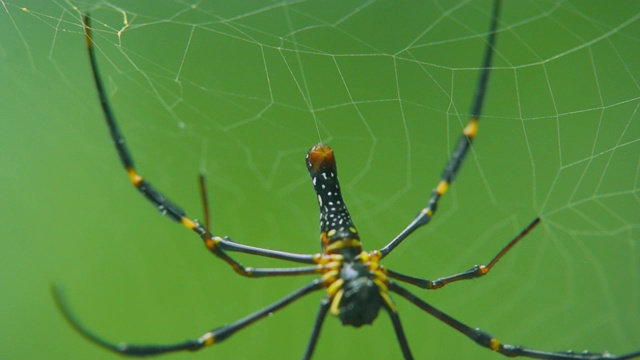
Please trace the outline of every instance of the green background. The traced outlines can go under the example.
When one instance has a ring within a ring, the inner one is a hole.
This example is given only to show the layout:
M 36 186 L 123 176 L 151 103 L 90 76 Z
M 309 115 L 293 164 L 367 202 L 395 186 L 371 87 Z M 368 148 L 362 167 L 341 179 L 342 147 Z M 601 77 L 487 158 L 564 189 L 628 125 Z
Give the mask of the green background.
M 71 305 L 84 323 L 108 340 L 149 343 L 181 341 L 240 318 L 310 282 L 310 277 L 259 279 L 242 279 L 204 249 L 196 235 L 162 217 L 134 191 L 121 167 L 109 138 L 91 78 L 81 26 L 80 11 L 92 11 L 100 67 L 110 100 L 141 173 L 196 218 L 202 218 L 196 174 L 207 173 L 214 232 L 251 245 L 303 253 L 318 252 L 317 205 L 303 161 L 306 150 L 321 140 L 335 149 L 345 199 L 367 249 L 380 248 L 405 226 L 426 201 L 467 118 L 482 55 L 491 3 L 487 1 L 397 2 L 202 2 L 195 5 L 169 1 L 53 2 L 3 1 L 0 11 L 0 204 L 0 357 L 10 359 L 72 358 L 111 359 L 117 357 L 77 336 L 54 307 L 49 288 L 54 281 L 64 287 Z M 383 264 L 400 272 L 430 278 L 452 274 L 488 260 L 538 214 L 543 224 L 505 257 L 487 278 L 456 284 L 428 293 L 408 287 L 428 302 L 469 325 L 480 327 L 507 342 L 546 350 L 585 349 L 622 353 L 640 349 L 640 120 L 640 7 L 636 1 L 543 2 L 505 1 L 495 59 L 480 133 L 457 181 L 444 198 L 435 219 L 399 247 Z M 195 353 L 168 355 L 165 359 L 294 359 L 302 356 L 322 294 L 317 292 L 250 327 L 220 345 Z M 361 359 L 400 358 L 400 351 L 388 317 L 383 312 L 372 328 L 344 328 L 334 319 L 326 319 L 314 358 Z M 396 296 L 412 351 L 417 359 L 498 358 Z M 285 266 L 282 262 L 239 255 L 244 265 Z

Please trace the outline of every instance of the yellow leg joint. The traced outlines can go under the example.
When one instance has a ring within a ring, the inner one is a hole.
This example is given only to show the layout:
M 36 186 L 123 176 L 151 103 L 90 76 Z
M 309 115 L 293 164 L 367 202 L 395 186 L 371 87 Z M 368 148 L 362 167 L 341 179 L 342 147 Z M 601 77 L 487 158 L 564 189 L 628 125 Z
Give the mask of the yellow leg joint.
M 134 168 L 129 167 L 126 169 L 132 183 L 137 187 L 143 180 L 143 178 L 139 175 L 137 173 Z
M 478 118 L 471 118 L 464 130 L 464 135 L 472 139 L 476 136 L 478 129 Z
M 186 217 L 182 217 L 180 220 L 181 223 L 188 228 L 192 230 L 196 227 L 196 225 L 194 221 Z
M 422 210 L 423 213 L 429 216 L 433 216 L 433 211 L 430 209 L 426 208 Z
M 322 279 L 325 286 L 328 285 L 333 284 L 331 283 L 336 282 L 336 278 L 337 280 L 339 276 L 339 271 L 337 270 L 331 270 L 322 275 Z
M 335 316 L 339 315 L 340 312 L 339 307 L 342 298 L 344 293 L 344 289 L 340 289 L 336 294 L 331 303 L 330 310 L 331 314 Z
M 482 266 L 479 266 L 478 270 L 481 275 L 486 275 L 484 274 L 488 273 L 489 269 L 484 265 L 480 265 Z
M 209 346 L 214 344 L 215 342 L 215 338 L 212 333 L 207 333 L 203 335 L 201 339 L 202 339 L 204 346 Z
M 342 287 L 344 283 L 344 281 L 343 279 L 339 279 L 335 281 L 330 285 L 328 286 L 327 291 L 328 294 L 331 295 L 337 294 L 337 293 Z
M 440 195 L 442 195 L 447 191 L 449 184 L 447 181 L 443 180 L 441 180 L 437 186 L 436 188 L 436 192 Z
M 492 338 L 490 341 L 489 345 L 490 349 L 494 351 L 498 351 L 500 349 L 501 343 L 498 339 Z
M 380 294 L 384 301 L 392 312 L 395 313 L 397 312 L 397 308 L 395 304 L 392 300 L 389 295 L 386 291 L 382 292 L 381 290 Z
M 215 248 L 216 244 L 211 238 L 207 238 L 205 241 L 205 245 L 208 249 L 213 250 Z

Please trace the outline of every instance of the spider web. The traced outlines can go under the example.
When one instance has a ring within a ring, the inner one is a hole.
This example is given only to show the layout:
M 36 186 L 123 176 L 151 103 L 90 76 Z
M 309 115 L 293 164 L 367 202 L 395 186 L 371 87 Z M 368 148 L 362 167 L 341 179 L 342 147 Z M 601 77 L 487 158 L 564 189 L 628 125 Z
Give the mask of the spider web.
M 491 1 L 423 2 L 352 1 L 240 2 L 234 5 L 204 1 L 129 2 L 125 1 L 57 1 L 33 3 L 4 0 L 0 32 L 0 72 L 3 115 L 3 142 L 17 154 L 4 160 L 6 169 L 21 169 L 7 175 L 4 196 L 13 209 L 5 214 L 15 239 L 30 239 L 45 273 L 19 263 L 6 268 L 23 274 L 4 283 L 22 295 L 7 303 L 17 325 L 0 343 L 1 352 L 23 357 L 35 328 L 55 331 L 25 354 L 79 354 L 92 359 L 113 357 L 73 333 L 54 310 L 46 287 L 51 280 L 62 281 L 80 318 L 100 335 L 117 342 L 174 342 L 232 322 L 309 282 L 308 277 L 256 280 L 239 278 L 200 247 L 195 237 L 156 214 L 132 192 L 110 144 L 90 76 L 81 23 L 81 12 L 91 12 L 99 66 L 110 100 L 141 173 L 196 218 L 202 216 L 195 176 L 206 173 L 215 232 L 252 245 L 303 253 L 318 252 L 317 207 L 303 162 L 305 152 L 318 141 L 330 144 L 336 153 L 345 199 L 367 249 L 379 248 L 396 235 L 426 202 L 466 121 L 485 45 Z M 516 247 L 484 279 L 454 284 L 436 292 L 413 291 L 435 306 L 471 326 L 487 330 L 505 342 L 546 350 L 633 351 L 640 345 L 640 179 L 640 65 L 640 9 L 636 2 L 518 1 L 503 4 L 491 77 L 477 141 L 432 223 L 409 238 L 383 263 L 391 269 L 428 279 L 452 274 L 487 261 L 537 215 L 543 223 Z M 223 344 L 196 354 L 175 354 L 167 358 L 298 358 L 304 352 L 320 297 L 317 293 L 246 329 Z M 415 358 L 498 358 L 402 300 L 395 299 Z M 400 351 L 385 313 L 373 327 L 353 331 L 328 318 L 317 346 L 316 358 L 399 358 Z M 239 256 L 244 265 L 284 266 L 278 262 Z M 24 240 L 5 248 L 27 257 Z M 38 294 L 35 308 L 19 300 L 31 292 Z M 25 212 L 39 220 L 34 228 Z

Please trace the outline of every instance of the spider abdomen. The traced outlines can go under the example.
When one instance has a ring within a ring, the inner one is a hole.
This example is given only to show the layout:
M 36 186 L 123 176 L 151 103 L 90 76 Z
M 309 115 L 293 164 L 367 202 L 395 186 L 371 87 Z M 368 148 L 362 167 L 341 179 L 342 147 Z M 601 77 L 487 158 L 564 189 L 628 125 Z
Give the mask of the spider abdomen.
M 350 325 L 356 327 L 372 323 L 377 316 L 379 311 L 383 304 L 383 301 L 380 295 L 380 289 L 377 284 L 373 281 L 372 276 L 369 272 L 368 267 L 360 262 L 345 262 L 342 267 L 340 273 L 340 278 L 344 280 L 344 284 L 341 290 L 342 294 L 338 308 L 338 315 L 343 325 Z

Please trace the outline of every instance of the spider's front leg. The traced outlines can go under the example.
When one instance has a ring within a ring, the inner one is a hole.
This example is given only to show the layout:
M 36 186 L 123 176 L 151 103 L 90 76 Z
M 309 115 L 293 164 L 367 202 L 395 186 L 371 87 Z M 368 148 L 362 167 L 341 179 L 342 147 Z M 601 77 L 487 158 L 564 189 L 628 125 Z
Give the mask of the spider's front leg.
M 477 134 L 479 121 L 481 116 L 484 99 L 488 83 L 492 58 L 493 57 L 499 13 L 502 1 L 496 0 L 493 7 L 492 16 L 487 43 L 483 60 L 482 69 L 477 85 L 475 95 L 471 109 L 470 118 L 460 137 L 448 163 L 445 167 L 440 181 L 433 191 L 426 207 L 421 210 L 411 223 L 383 248 L 380 251 L 382 257 L 386 256 L 415 230 L 429 223 L 436 212 L 439 200 L 445 193 L 453 182 L 459 171 Z
M 109 128 L 110 135 L 122 164 L 128 175 L 130 181 L 150 203 L 151 203 L 164 215 L 193 231 L 201 237 L 209 251 L 229 264 L 235 272 L 246 277 L 279 275 L 283 272 L 273 271 L 261 271 L 244 266 L 226 253 L 225 251 L 243 252 L 255 255 L 310 264 L 316 264 L 315 256 L 307 254 L 298 254 L 255 247 L 237 243 L 228 238 L 214 236 L 203 226 L 196 221 L 187 216 L 185 211 L 179 206 L 154 187 L 136 170 L 132 156 L 127 147 L 125 139 L 119 127 L 106 95 L 99 71 L 95 52 L 89 15 L 85 14 L 83 18 L 86 43 L 90 64 L 98 95 L 105 119 Z M 201 179 L 201 188 L 204 198 L 206 193 L 202 176 Z M 310 269 L 300 273 L 314 273 Z M 289 275 L 295 272 L 285 271 L 284 275 Z M 206 199 L 203 199 L 206 207 Z

